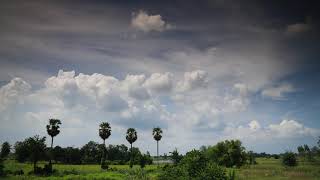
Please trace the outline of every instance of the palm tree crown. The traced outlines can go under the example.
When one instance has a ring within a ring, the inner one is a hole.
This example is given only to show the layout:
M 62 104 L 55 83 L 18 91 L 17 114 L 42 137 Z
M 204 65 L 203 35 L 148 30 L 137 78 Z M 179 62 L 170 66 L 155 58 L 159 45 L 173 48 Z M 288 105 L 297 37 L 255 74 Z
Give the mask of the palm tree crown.
M 109 124 L 110 123 L 104 122 L 100 124 L 99 132 L 99 136 L 104 140 L 108 138 L 111 134 L 111 128 Z
M 137 133 L 135 129 L 134 128 L 130 128 L 127 130 L 127 134 L 126 137 L 127 141 L 131 144 L 137 140 Z
M 59 131 L 60 126 L 58 125 L 61 125 L 61 121 L 58 119 L 49 119 L 49 123 L 46 127 L 47 129 L 47 133 L 52 137 L 54 137 L 60 133 L 60 129 Z
M 160 141 L 162 137 L 162 131 L 160 127 L 155 127 L 157 128 L 153 128 L 153 133 L 152 133 L 154 137 L 154 138 L 156 141 Z

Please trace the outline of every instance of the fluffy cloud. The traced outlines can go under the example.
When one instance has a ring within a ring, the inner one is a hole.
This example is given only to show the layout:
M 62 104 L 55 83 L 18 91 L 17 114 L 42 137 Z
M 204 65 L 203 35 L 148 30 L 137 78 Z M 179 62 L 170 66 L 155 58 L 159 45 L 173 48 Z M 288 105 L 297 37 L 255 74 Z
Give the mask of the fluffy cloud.
M 145 81 L 144 86 L 151 90 L 152 92 L 161 93 L 170 92 L 173 88 L 173 76 L 171 73 L 167 72 L 163 74 L 159 73 L 154 73 Z
M 283 120 L 278 124 L 269 124 L 268 126 L 262 127 L 261 126 L 259 122 L 255 120 L 249 122 L 247 126 L 229 127 L 227 127 L 224 131 L 226 137 L 231 138 L 238 138 L 243 140 L 252 141 L 259 141 L 264 140 L 268 141 L 280 139 L 289 139 L 301 137 L 316 137 L 320 135 L 320 129 L 316 129 L 304 126 L 304 125 L 294 120 L 285 120 L 287 119 Z
M 148 134 L 151 128 L 155 126 L 162 126 L 167 135 L 168 142 L 177 142 L 180 147 L 189 147 L 189 140 L 196 144 L 212 142 L 208 137 L 214 131 L 216 139 L 234 138 L 247 139 L 261 139 L 276 137 L 280 139 L 313 136 L 317 135 L 319 131 L 305 126 L 293 120 L 285 120 L 278 124 L 262 125 L 257 121 L 251 121 L 248 125 L 233 126 L 239 123 L 237 118 L 227 120 L 221 117 L 237 115 L 237 113 L 245 112 L 250 104 L 250 98 L 251 92 L 245 83 L 234 83 L 226 91 L 212 85 L 208 78 L 208 73 L 202 70 L 198 70 L 187 72 L 180 76 L 169 73 L 154 73 L 149 76 L 144 74 L 136 75 L 127 75 L 123 80 L 101 74 L 77 74 L 73 71 L 67 72 L 60 70 L 58 74 L 47 79 L 42 87 L 33 90 L 28 83 L 18 77 L 0 88 L 0 105 L 2 113 L 0 131 L 8 133 L 11 128 L 17 130 L 17 127 L 24 127 L 20 132 L 27 136 L 40 133 L 46 134 L 44 127 L 48 119 L 52 117 L 62 119 L 65 143 L 70 142 L 73 137 L 85 130 L 89 134 L 82 138 L 78 139 L 81 144 L 96 137 L 96 126 L 102 119 L 111 122 L 115 134 L 113 143 L 122 143 L 122 132 L 129 127 L 137 128 L 143 134 Z M 143 142 L 139 142 L 144 147 L 152 141 L 147 135 L 142 135 Z M 172 149 L 172 143 L 166 143 L 167 148 Z M 182 142 L 182 137 L 189 139 Z M 201 142 L 195 137 L 201 137 Z
M 184 79 L 183 81 L 178 83 L 178 88 L 177 86 L 178 91 L 185 91 L 189 90 L 194 89 L 205 87 L 207 86 L 208 82 L 208 76 L 207 72 L 206 72 L 202 70 L 197 70 L 190 72 L 186 72 L 184 75 Z
M 283 100 L 284 98 L 284 94 L 287 93 L 294 92 L 295 90 L 291 84 L 282 84 L 274 87 L 270 87 L 263 90 L 262 91 L 261 93 L 263 97 L 269 97 L 276 100 Z
M 133 17 L 131 23 L 132 27 L 145 32 L 154 31 L 160 31 L 160 32 L 170 28 L 170 25 L 163 21 L 161 15 L 149 15 L 144 11 L 140 10 L 139 13 L 133 15 Z
M 23 103 L 24 96 L 29 93 L 29 92 L 31 89 L 31 85 L 26 82 L 20 78 L 13 78 L 8 84 L 1 87 L 0 90 L 0 112 L 3 111 L 8 108 L 8 107 L 17 103 Z

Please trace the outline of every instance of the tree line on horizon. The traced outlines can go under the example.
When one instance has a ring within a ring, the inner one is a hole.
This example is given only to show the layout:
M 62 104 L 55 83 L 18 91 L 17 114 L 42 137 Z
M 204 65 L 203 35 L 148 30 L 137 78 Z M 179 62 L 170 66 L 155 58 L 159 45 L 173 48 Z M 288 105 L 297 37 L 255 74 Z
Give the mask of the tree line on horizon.
M 63 148 L 59 146 L 53 147 L 54 139 L 60 132 L 61 119 L 49 119 L 49 123 L 46 127 L 47 132 L 51 139 L 50 148 L 47 148 L 45 142 L 47 137 L 41 137 L 37 135 L 28 138 L 23 141 L 16 142 L 14 147 L 17 161 L 24 162 L 27 160 L 33 161 L 33 168 L 35 173 L 38 171 L 44 171 L 50 173 L 53 171 L 52 165 L 52 161 L 74 164 L 89 163 L 97 163 L 99 158 L 100 164 L 102 169 L 108 169 L 108 165 L 110 164 L 110 160 L 117 160 L 119 164 L 125 164 L 128 162 L 131 169 L 139 160 L 142 167 L 153 162 L 149 152 L 146 154 L 142 154 L 138 148 L 134 148 L 133 144 L 138 138 L 137 131 L 133 128 L 128 128 L 126 134 L 126 139 L 130 145 L 130 150 L 124 145 L 111 146 L 106 147 L 106 141 L 111 135 L 111 125 L 107 122 L 102 122 L 99 126 L 98 133 L 104 144 L 99 144 L 92 141 L 89 142 L 80 149 L 71 147 Z M 153 137 L 157 142 L 157 158 L 159 154 L 159 141 L 161 140 L 163 132 L 160 127 L 155 127 L 152 132 Z M 37 167 L 37 162 L 40 160 L 49 160 L 48 164 L 45 165 L 44 169 Z M 114 159 L 115 154 L 118 154 L 117 159 Z
M 15 152 L 13 157 L 19 162 L 24 162 L 28 161 L 33 163 L 33 174 L 51 174 L 54 170 L 52 167 L 53 163 L 74 164 L 100 164 L 102 169 L 108 169 L 109 165 L 113 164 L 124 165 L 128 165 L 132 168 L 133 164 L 140 164 L 141 168 L 148 164 L 153 164 L 153 159 L 148 151 L 146 154 L 141 153 L 138 147 L 133 147 L 133 143 L 138 139 L 137 131 L 132 128 L 128 128 L 126 134 L 126 139 L 130 145 L 130 148 L 123 144 L 119 145 L 112 145 L 106 146 L 106 141 L 111 135 L 111 127 L 109 123 L 103 122 L 99 125 L 98 134 L 103 141 L 101 144 L 91 141 L 80 148 L 53 146 L 54 139 L 60 132 L 61 121 L 57 119 L 49 119 L 49 123 L 46 127 L 47 132 L 51 139 L 50 148 L 46 144 L 46 137 L 35 136 L 27 138 L 23 141 L 19 141 L 15 143 L 14 148 Z M 225 177 L 226 172 L 222 167 L 230 168 L 235 167 L 239 168 L 245 164 L 251 165 L 256 164 L 255 157 L 273 158 L 277 159 L 281 158 L 283 165 L 288 166 L 296 166 L 298 162 L 297 158 L 310 161 L 315 161 L 320 160 L 320 136 L 319 138 L 318 145 L 311 148 L 307 145 L 297 147 L 298 154 L 291 152 L 287 152 L 280 154 L 254 153 L 253 151 L 247 151 L 240 140 L 227 140 L 219 142 L 212 146 L 203 146 L 198 150 L 193 150 L 186 153 L 186 155 L 181 155 L 176 149 L 170 153 L 169 158 L 173 161 L 173 166 L 164 166 L 164 172 L 161 177 L 165 179 L 171 177 L 185 177 L 187 178 L 201 176 L 205 175 L 197 173 L 204 171 L 206 176 L 210 176 L 214 177 L 221 176 Z M 8 142 L 4 142 L 1 147 L 0 168 L 0 176 L 3 171 L 3 161 L 10 153 L 11 146 Z M 162 137 L 162 131 L 160 127 L 153 128 L 152 134 L 157 143 L 157 157 L 159 157 L 159 142 Z M 49 161 L 43 168 L 37 166 L 37 162 L 42 160 Z M 164 154 L 163 158 L 167 158 L 167 154 Z

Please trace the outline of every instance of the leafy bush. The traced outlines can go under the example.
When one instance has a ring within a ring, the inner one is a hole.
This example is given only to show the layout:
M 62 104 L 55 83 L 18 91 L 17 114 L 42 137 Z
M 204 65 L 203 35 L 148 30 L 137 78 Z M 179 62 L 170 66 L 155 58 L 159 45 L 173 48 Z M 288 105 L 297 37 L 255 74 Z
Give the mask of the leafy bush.
M 163 172 L 160 174 L 159 179 L 192 179 L 207 180 L 212 179 L 223 180 L 227 179 L 226 173 L 225 169 L 212 162 L 208 161 L 207 157 L 201 152 L 196 150 L 195 150 L 188 152 L 186 155 L 177 166 L 166 166 L 163 168 Z
M 10 142 L 4 142 L 1 147 L 1 151 L 0 156 L 1 158 L 5 158 L 9 155 L 11 147 L 12 146 L 8 143 Z
M 183 157 L 183 156 L 178 153 L 177 149 L 176 149 L 172 152 L 170 152 L 171 156 L 171 158 L 174 164 L 176 165 L 180 162 Z
M 227 141 L 220 142 L 215 145 L 204 149 L 203 151 L 208 159 L 211 161 L 227 167 L 232 167 L 234 166 L 239 167 L 246 163 L 247 159 L 247 155 L 245 151 L 245 149 L 242 145 L 241 141 L 237 140 L 225 140 Z
M 185 168 L 184 168 L 181 166 L 174 166 L 168 165 L 163 168 L 163 170 L 158 177 L 159 180 L 181 180 L 188 179 L 188 173 Z
M 282 161 L 283 165 L 288 166 L 296 166 L 297 164 L 297 160 L 296 155 L 292 152 L 287 152 L 283 154 Z
M 109 167 L 109 162 L 104 160 L 103 160 L 101 164 L 101 169 L 107 170 Z

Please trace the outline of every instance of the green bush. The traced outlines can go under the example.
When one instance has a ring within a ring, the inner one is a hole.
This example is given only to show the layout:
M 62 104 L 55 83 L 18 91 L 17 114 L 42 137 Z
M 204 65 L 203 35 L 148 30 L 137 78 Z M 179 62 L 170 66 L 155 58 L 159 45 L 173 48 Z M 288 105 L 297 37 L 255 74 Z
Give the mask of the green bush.
M 245 164 L 247 160 L 247 152 L 246 154 L 245 149 L 242 145 L 241 141 L 237 140 L 227 140 L 218 143 L 215 145 L 210 147 L 204 148 L 203 152 L 210 161 L 214 162 L 227 167 L 232 167 L 234 166 L 239 167 Z
M 287 152 L 283 154 L 282 161 L 283 165 L 288 166 L 296 166 L 297 164 L 297 159 L 295 153 L 291 152 Z
M 167 180 L 176 179 L 190 179 L 209 180 L 213 179 L 218 180 L 224 180 L 228 179 L 226 175 L 226 170 L 223 168 L 212 162 L 210 162 L 202 152 L 195 150 L 188 152 L 178 165 L 174 166 L 166 166 L 163 168 L 163 172 L 160 174 L 159 179 L 169 179 Z
M 109 161 L 103 160 L 101 164 L 101 169 L 106 170 L 109 168 Z
M 167 165 L 169 166 L 165 166 L 162 171 L 158 177 L 159 180 L 182 180 L 189 179 L 188 176 L 188 171 L 187 173 L 186 169 L 181 166 L 177 166 Z

